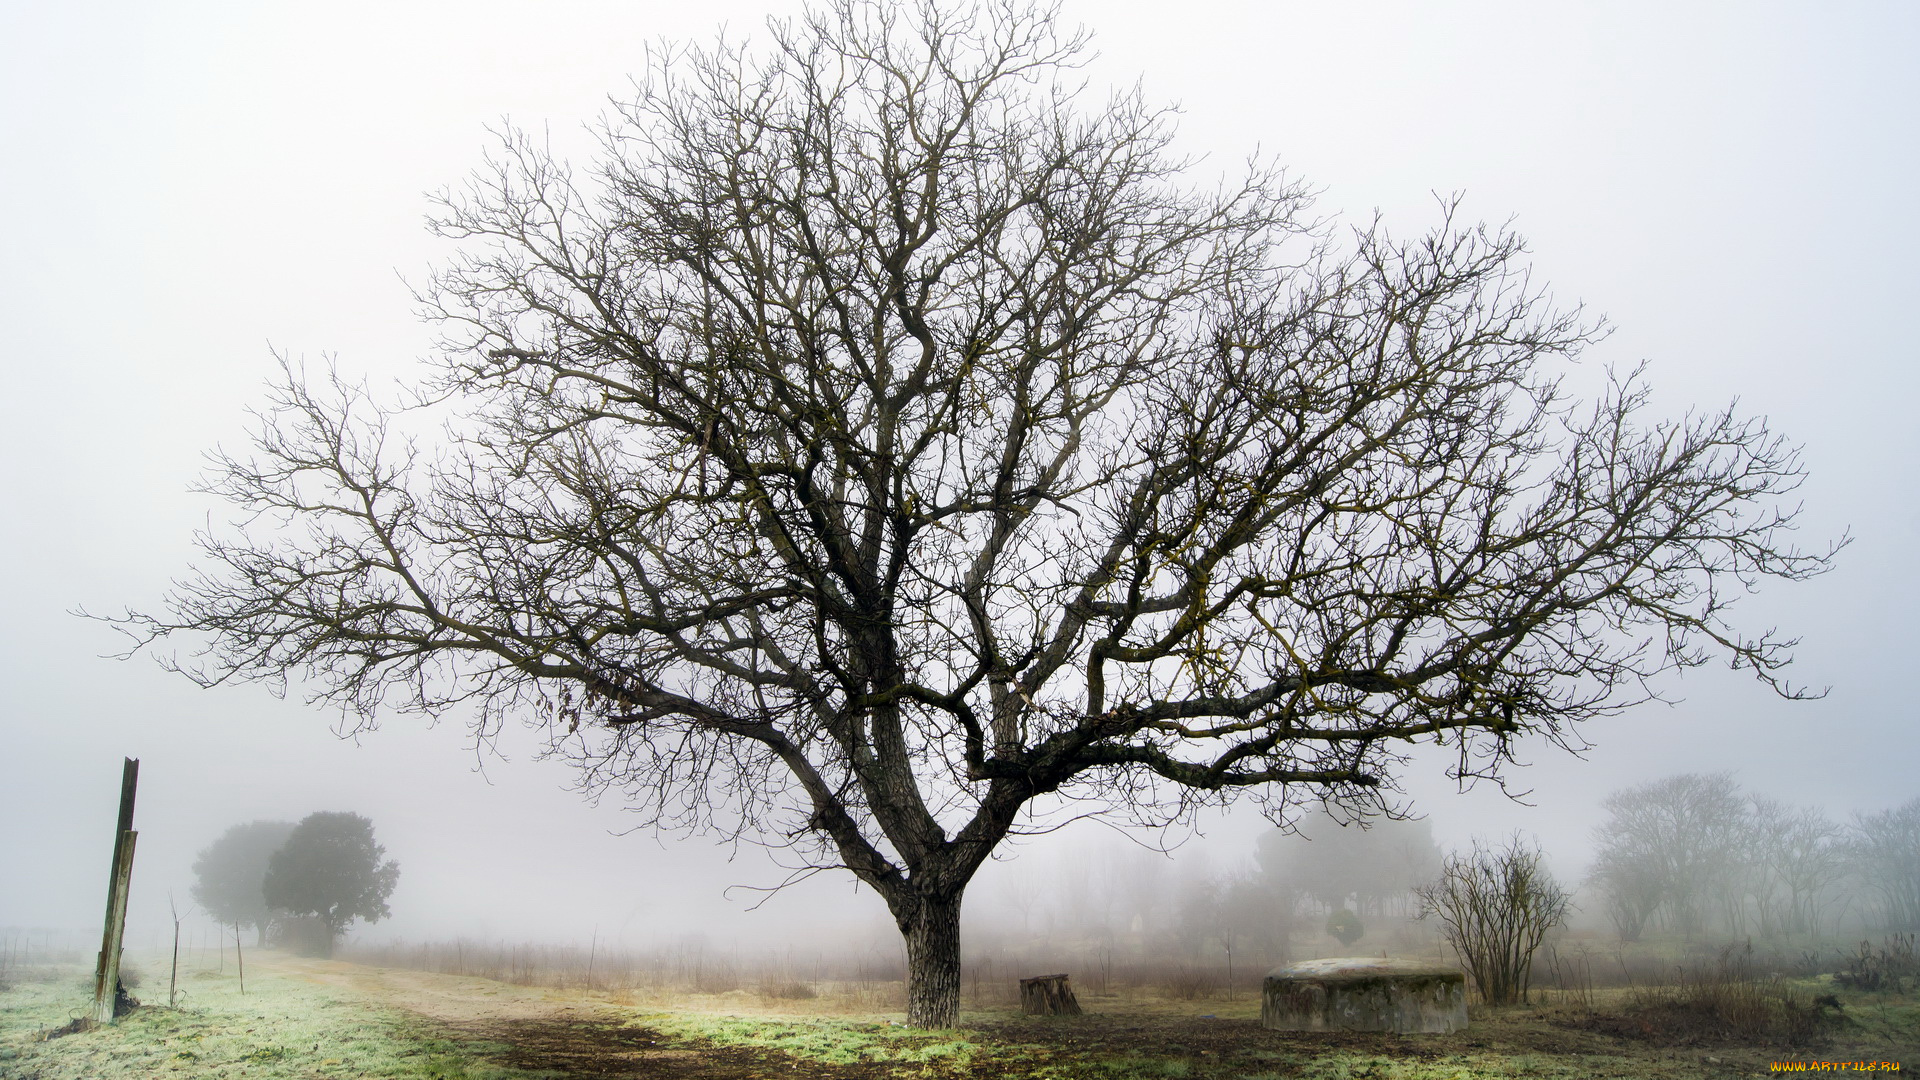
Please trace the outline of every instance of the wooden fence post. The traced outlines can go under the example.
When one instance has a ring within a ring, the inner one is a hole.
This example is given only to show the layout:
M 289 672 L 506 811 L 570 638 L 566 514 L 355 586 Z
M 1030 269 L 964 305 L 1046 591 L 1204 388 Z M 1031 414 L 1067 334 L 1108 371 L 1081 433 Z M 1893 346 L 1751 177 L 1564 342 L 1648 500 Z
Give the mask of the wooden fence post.
M 114 1021 L 121 990 L 120 971 L 127 902 L 137 833 L 132 829 L 139 762 L 135 759 L 124 759 L 120 803 L 102 944 L 98 958 L 92 1018 L 97 1023 L 109 1024 Z
M 169 982 L 169 1009 L 176 1008 L 176 994 L 179 951 L 180 921 L 170 893 L 169 898 L 170 913 L 173 921 L 173 935 L 172 958 Z

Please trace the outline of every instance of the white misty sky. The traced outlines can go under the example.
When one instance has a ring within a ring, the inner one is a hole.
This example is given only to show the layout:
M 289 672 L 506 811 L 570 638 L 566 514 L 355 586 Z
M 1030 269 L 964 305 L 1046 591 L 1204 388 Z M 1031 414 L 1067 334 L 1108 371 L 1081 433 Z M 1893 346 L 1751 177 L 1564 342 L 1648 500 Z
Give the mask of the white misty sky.
M 346 808 L 369 815 L 404 872 L 384 934 L 646 940 L 697 928 L 719 939 L 881 925 L 880 904 L 841 881 L 812 883 L 752 914 L 722 887 L 776 879 L 761 857 L 696 840 L 610 835 L 628 821 L 563 790 L 568 773 L 509 740 L 504 760 L 475 757 L 459 730 L 400 719 L 354 744 L 330 735 L 333 716 L 246 686 L 200 692 L 147 660 L 110 661 L 114 635 L 67 612 L 152 606 L 192 559 L 191 532 L 222 509 L 187 490 L 210 446 L 238 446 L 272 364 L 269 345 L 385 377 L 427 350 L 405 288 L 445 251 L 421 229 L 426 192 L 462 181 L 503 116 L 573 147 L 651 40 L 753 31 L 791 3 L 69 3 L 0 5 L 0 196 L 8 214 L 0 256 L 0 558 L 0 926 L 92 927 L 98 920 L 121 756 L 143 759 L 134 935 L 157 935 L 170 890 L 185 906 L 192 855 L 232 822 Z M 1881 4 L 1075 3 L 1065 13 L 1097 32 L 1096 87 L 1142 80 L 1148 98 L 1181 102 L 1186 146 L 1224 168 L 1263 147 L 1323 192 L 1321 209 L 1413 232 L 1433 219 L 1434 192 L 1462 192 L 1470 218 L 1512 222 L 1533 241 L 1537 274 L 1618 327 L 1589 365 L 1649 363 L 1660 413 L 1739 402 L 1806 446 L 1804 538 L 1815 547 L 1849 530 L 1858 538 L 1829 577 L 1751 598 L 1744 620 L 1802 635 L 1800 679 L 1834 689 L 1822 702 L 1787 704 L 1731 673 L 1703 670 L 1667 687 L 1684 701 L 1592 727 L 1585 760 L 1539 745 L 1513 779 L 1531 807 L 1484 789 L 1459 796 L 1433 763 L 1405 778 L 1444 844 L 1518 828 L 1538 833 L 1566 873 L 1580 873 L 1597 801 L 1620 786 L 1682 771 L 1733 769 L 1750 789 L 1844 813 L 1893 806 L 1920 793 L 1920 740 L 1906 680 L 1916 604 L 1916 270 L 1920 7 Z M 1248 858 L 1257 820 L 1213 817 L 1186 858 L 1227 869 Z M 1027 847 L 1015 859 L 1102 835 L 1084 826 Z M 999 865 L 980 884 L 990 894 L 1013 870 Z

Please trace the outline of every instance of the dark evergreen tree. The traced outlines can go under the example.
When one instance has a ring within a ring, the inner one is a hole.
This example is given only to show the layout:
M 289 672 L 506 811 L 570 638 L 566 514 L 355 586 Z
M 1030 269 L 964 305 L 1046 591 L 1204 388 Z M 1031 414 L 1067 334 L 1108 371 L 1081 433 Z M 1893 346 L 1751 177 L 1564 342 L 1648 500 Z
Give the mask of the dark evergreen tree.
M 375 842 L 372 821 L 349 812 L 317 812 L 303 819 L 271 859 L 263 883 L 267 904 L 295 915 L 315 917 L 326 929 L 322 955 L 330 955 L 333 944 L 356 918 L 374 922 L 391 914 L 386 902 L 398 881 L 399 867 L 395 861 L 381 861 L 386 849 Z
M 233 826 L 198 855 L 193 868 L 196 880 L 190 892 L 195 902 L 222 925 L 254 927 L 259 943 L 264 944 L 275 913 L 264 898 L 263 885 L 271 856 L 280 849 L 295 828 L 294 823 L 277 821 L 255 821 Z

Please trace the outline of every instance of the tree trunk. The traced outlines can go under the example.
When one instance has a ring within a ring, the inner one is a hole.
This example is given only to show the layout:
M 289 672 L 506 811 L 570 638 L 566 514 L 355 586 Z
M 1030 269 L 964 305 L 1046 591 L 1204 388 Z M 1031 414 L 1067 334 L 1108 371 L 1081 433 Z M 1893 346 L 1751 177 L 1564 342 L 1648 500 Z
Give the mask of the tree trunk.
M 1049 1015 L 1074 1016 L 1083 1015 L 1071 988 L 1069 975 L 1063 973 L 1022 979 L 1019 983 L 1021 1005 L 1023 1013 L 1033 1015 Z
M 956 890 L 952 895 L 922 895 L 906 918 L 901 920 L 908 956 L 907 994 L 907 1024 L 920 1028 L 948 1028 L 957 1022 L 961 981 L 959 921 L 962 895 Z

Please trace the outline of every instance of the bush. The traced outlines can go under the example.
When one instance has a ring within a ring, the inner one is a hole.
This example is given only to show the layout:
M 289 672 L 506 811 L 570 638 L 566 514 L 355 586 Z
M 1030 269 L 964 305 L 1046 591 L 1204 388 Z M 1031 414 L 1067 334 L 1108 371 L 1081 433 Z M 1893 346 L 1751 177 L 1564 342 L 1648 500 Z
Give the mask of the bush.
M 1716 1042 L 1799 1045 L 1815 1040 L 1831 1020 L 1827 1013 L 1775 977 L 1757 976 L 1750 943 L 1743 948 L 1728 946 L 1713 958 L 1680 966 L 1673 987 L 1636 991 L 1631 1011 L 1641 1022 L 1641 1030 L 1663 1041 L 1683 1043 Z
M 1834 974 L 1835 983 L 1844 987 L 1860 990 L 1901 992 L 1909 979 L 1920 978 L 1920 956 L 1916 956 L 1914 934 L 1895 934 L 1885 940 L 1877 952 L 1872 949 L 1870 942 L 1862 940 L 1856 953 L 1844 958 L 1842 969 Z
M 758 991 L 765 998 L 780 1000 L 809 1000 L 817 998 L 817 993 L 808 983 L 788 978 L 774 978 L 762 982 Z
M 1567 894 L 1541 864 L 1541 853 L 1515 836 L 1504 849 L 1489 849 L 1477 841 L 1471 854 L 1447 857 L 1439 881 L 1416 890 L 1422 902 L 1422 917 L 1437 915 L 1442 922 L 1443 934 L 1471 974 L 1484 1002 L 1497 1005 L 1526 1001 L 1534 954 L 1549 931 L 1564 920 L 1571 904 Z
M 1326 932 L 1339 941 L 1344 946 L 1350 946 L 1365 935 L 1365 928 L 1358 916 L 1349 909 L 1341 908 L 1330 915 L 1326 924 Z
M 1219 981 L 1212 973 L 1202 969 L 1189 969 L 1183 965 L 1168 978 L 1166 986 L 1168 995 L 1179 1000 L 1193 1000 L 1212 997 L 1219 988 Z
M 693 991 L 704 994 L 724 994 L 741 988 L 741 981 L 732 963 L 723 959 L 711 959 L 703 956 L 696 959 L 690 981 Z

